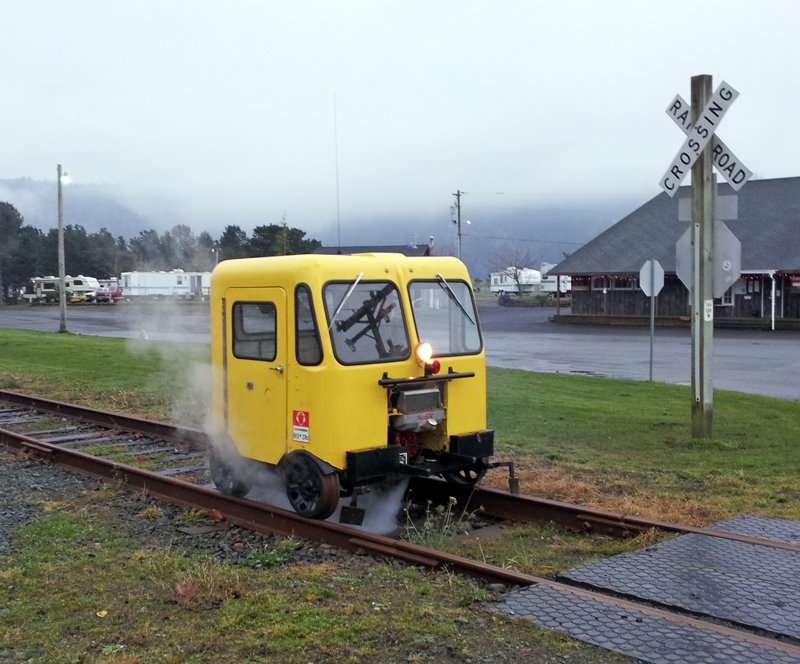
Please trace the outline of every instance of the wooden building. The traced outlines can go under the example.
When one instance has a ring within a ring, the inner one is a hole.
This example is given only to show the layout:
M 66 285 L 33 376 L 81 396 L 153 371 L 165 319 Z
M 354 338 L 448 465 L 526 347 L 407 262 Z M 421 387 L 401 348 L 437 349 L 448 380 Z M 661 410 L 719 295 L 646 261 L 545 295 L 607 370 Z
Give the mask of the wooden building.
M 689 292 L 676 275 L 676 242 L 689 226 L 689 222 L 679 221 L 679 199 L 691 197 L 691 187 L 685 186 L 672 199 L 662 192 L 573 253 L 551 270 L 550 274 L 568 276 L 572 279 L 571 316 L 650 316 L 650 302 L 638 285 L 639 270 L 648 259 L 657 259 L 665 270 L 665 285 L 656 300 L 656 317 L 688 317 L 690 312 Z M 769 321 L 800 320 L 800 177 L 750 181 L 738 194 L 738 219 L 724 222 L 742 244 L 742 276 L 723 296 L 715 301 L 714 319 L 763 319 L 766 325 Z M 718 195 L 723 196 L 736 194 L 725 182 L 718 185 Z

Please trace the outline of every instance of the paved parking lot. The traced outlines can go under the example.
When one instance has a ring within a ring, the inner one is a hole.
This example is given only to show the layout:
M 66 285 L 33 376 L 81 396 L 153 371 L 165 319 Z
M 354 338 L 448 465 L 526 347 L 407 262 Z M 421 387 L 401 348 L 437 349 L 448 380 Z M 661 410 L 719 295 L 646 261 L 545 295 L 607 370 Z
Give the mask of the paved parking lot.
M 547 319 L 555 313 L 554 308 L 501 308 L 493 300 L 482 304 L 479 311 L 484 332 L 487 362 L 491 366 L 638 380 L 648 380 L 650 346 L 649 327 L 574 326 L 551 324 Z M 715 333 L 715 388 L 741 391 L 800 400 L 800 332 L 735 330 L 720 330 Z M 120 304 L 115 306 L 93 306 L 71 307 L 68 311 L 68 329 L 76 334 L 92 335 L 208 343 L 210 339 L 210 321 L 208 311 L 201 305 L 146 307 Z M 653 380 L 677 384 L 690 384 L 691 341 L 688 329 L 656 328 Z M 58 306 L 18 307 L 0 307 L 0 327 L 56 331 L 59 325 Z
M 650 356 L 650 327 L 588 326 L 555 325 L 547 320 L 556 312 L 553 308 L 508 308 L 487 306 L 479 309 L 486 347 L 487 365 L 536 371 L 604 376 L 623 379 L 648 380 Z M 800 331 L 716 330 L 714 344 L 714 387 L 791 399 L 800 400 Z M 689 385 L 691 381 L 691 341 L 689 328 L 655 328 L 653 377 L 655 381 Z

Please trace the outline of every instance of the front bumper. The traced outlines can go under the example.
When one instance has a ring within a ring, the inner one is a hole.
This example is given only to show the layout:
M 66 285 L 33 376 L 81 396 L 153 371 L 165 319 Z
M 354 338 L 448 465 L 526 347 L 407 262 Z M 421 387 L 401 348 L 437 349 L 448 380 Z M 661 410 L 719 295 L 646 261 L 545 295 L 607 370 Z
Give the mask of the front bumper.
M 348 484 L 354 487 L 377 483 L 385 480 L 396 479 L 402 475 L 431 476 L 472 468 L 487 467 L 484 460 L 494 455 L 494 430 L 486 430 L 472 433 L 450 436 L 450 451 L 428 455 L 423 458 L 424 452 L 417 461 L 407 463 L 408 451 L 406 447 L 399 445 L 391 445 L 354 452 L 347 452 L 346 459 L 347 464 L 343 479 Z

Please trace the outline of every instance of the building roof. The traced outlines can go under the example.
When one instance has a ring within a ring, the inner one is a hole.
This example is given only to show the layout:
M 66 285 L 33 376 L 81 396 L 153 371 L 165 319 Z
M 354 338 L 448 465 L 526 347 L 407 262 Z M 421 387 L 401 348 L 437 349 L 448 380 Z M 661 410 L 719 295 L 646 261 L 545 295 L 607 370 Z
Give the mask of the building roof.
M 691 198 L 691 186 L 683 186 L 673 199 L 661 193 L 615 224 L 559 263 L 549 274 L 573 275 L 584 274 L 637 273 L 646 260 L 654 258 L 659 261 L 666 272 L 676 272 L 675 244 L 689 226 L 689 222 L 678 220 L 678 198 Z M 738 194 L 738 219 L 723 222 L 742 243 L 741 270 L 759 272 L 770 270 L 800 271 L 800 177 L 754 180 L 746 184 Z M 737 194 L 727 183 L 719 183 L 718 196 Z
M 376 253 L 399 253 L 409 257 L 420 256 L 430 256 L 430 247 L 426 244 L 421 244 L 416 246 L 406 245 L 364 246 L 319 247 L 312 253 L 319 254 L 348 255 L 353 254 Z

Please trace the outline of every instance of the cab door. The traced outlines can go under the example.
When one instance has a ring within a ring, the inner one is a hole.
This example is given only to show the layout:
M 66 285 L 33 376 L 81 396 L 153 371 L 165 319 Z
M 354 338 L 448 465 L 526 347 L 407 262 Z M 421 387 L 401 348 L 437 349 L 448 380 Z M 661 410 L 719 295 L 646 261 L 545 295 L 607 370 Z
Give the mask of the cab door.
M 285 291 L 281 288 L 229 288 L 226 292 L 226 369 L 226 417 L 228 432 L 242 455 L 272 464 L 276 464 L 287 450 L 287 418 L 286 413 L 288 372 L 286 371 L 288 331 Z

